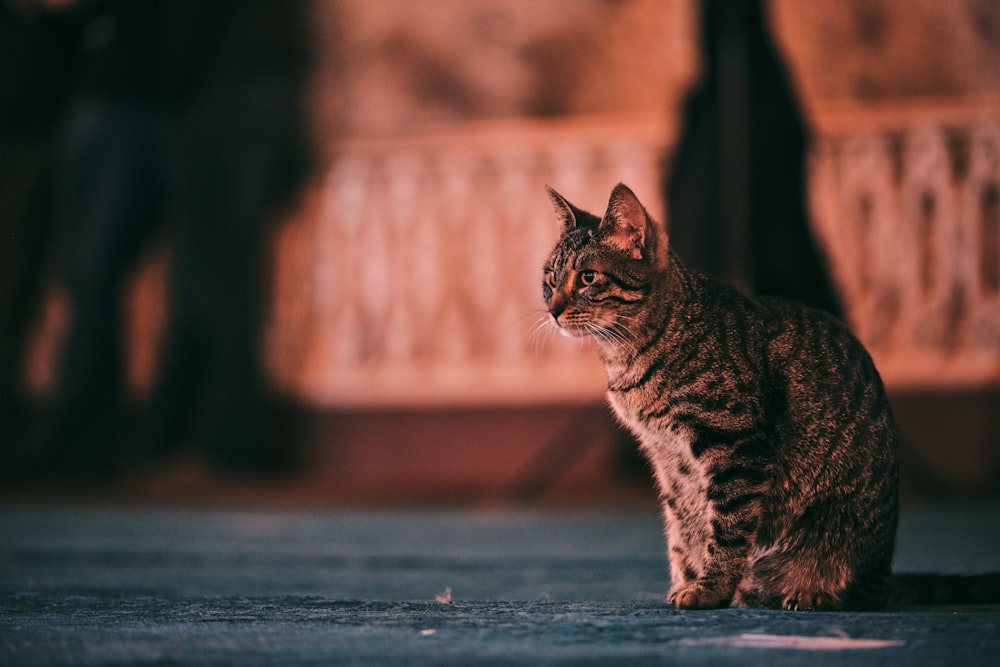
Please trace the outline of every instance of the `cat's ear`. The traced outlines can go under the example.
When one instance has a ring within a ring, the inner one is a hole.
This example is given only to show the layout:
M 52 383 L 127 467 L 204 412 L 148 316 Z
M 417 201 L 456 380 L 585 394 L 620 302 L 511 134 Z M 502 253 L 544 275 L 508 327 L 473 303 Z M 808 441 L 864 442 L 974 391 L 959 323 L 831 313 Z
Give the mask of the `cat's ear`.
M 608 243 L 631 254 L 633 259 L 643 259 L 647 254 L 647 246 L 650 240 L 652 223 L 645 209 L 636 196 L 626 185 L 620 183 L 612 190 L 607 210 L 599 228 Z
M 561 232 L 565 233 L 576 229 L 578 223 L 577 218 L 577 209 L 551 187 L 546 186 L 547 193 L 554 210 L 560 222 L 560 228 Z

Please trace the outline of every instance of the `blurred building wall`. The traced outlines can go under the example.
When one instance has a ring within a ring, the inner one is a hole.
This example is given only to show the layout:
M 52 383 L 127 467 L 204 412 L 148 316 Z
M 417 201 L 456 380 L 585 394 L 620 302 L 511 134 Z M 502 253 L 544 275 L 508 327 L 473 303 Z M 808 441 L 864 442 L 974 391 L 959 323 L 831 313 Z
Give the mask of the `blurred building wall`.
M 601 395 L 601 374 L 592 353 L 539 332 L 538 269 L 555 233 L 542 186 L 551 185 L 585 208 L 601 209 L 614 183 L 625 179 L 662 219 L 658 171 L 677 130 L 677 108 L 698 67 L 695 42 L 697 6 L 693 0 L 535 0 L 443 0 L 435 2 L 341 0 L 315 4 L 319 57 L 312 102 L 321 168 L 275 241 L 277 267 L 266 351 L 274 377 L 292 395 L 315 406 L 587 400 Z M 1000 382 L 1000 205 L 1000 7 L 987 1 L 884 0 L 772 0 L 772 23 L 816 133 L 811 184 L 814 218 L 854 328 L 873 350 L 890 386 L 979 385 Z M 158 301 L 163 257 L 147 263 L 133 290 L 132 383 L 140 391 L 148 384 L 161 311 Z M 31 380 L 43 392 L 60 324 L 58 296 L 53 297 L 36 346 Z

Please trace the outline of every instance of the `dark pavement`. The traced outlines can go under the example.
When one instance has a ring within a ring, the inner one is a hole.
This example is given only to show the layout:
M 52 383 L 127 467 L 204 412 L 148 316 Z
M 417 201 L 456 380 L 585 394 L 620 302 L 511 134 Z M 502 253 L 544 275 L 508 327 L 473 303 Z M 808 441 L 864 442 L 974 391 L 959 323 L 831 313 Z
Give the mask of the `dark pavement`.
M 416 664 L 492 665 L 511 664 L 808 664 L 995 665 L 1000 655 L 1000 606 L 906 608 L 883 613 L 802 613 L 744 610 L 678 612 L 661 601 L 668 586 L 661 525 L 655 514 L 493 511 L 407 512 L 241 512 L 8 507 L 0 509 L 0 665 Z M 965 573 L 1000 571 L 1000 507 L 905 509 L 896 563 L 898 571 Z

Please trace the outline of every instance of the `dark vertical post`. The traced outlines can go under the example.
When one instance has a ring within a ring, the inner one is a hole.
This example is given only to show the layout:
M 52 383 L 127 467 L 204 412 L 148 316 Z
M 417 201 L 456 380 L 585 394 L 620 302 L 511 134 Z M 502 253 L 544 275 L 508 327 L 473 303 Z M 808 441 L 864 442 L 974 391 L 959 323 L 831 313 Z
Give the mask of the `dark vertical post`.
M 683 106 L 681 137 L 666 175 L 665 190 L 672 245 L 689 264 L 745 292 L 782 295 L 839 314 L 841 309 L 812 236 L 806 202 L 806 167 L 807 130 L 790 81 L 767 28 L 766 15 L 761 0 L 703 0 L 701 6 L 702 75 Z

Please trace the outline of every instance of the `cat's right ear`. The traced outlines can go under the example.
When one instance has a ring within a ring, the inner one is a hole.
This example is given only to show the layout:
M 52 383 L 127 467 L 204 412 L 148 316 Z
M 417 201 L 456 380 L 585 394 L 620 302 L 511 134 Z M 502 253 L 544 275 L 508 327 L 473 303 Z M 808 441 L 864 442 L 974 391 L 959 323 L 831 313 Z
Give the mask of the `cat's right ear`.
M 578 223 L 576 213 L 576 209 L 562 196 L 549 186 L 545 186 L 554 210 L 560 222 L 560 229 L 562 233 L 566 233 L 576 229 Z

